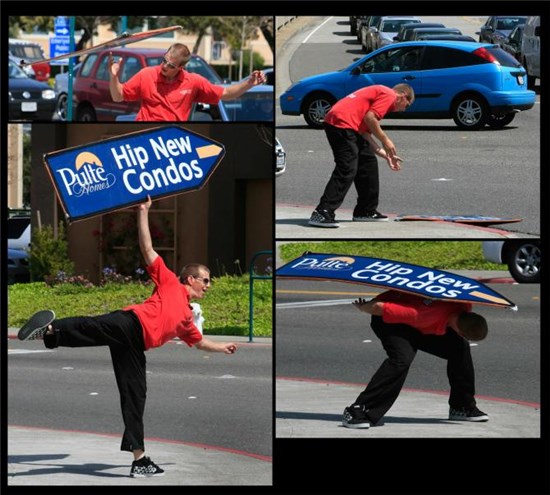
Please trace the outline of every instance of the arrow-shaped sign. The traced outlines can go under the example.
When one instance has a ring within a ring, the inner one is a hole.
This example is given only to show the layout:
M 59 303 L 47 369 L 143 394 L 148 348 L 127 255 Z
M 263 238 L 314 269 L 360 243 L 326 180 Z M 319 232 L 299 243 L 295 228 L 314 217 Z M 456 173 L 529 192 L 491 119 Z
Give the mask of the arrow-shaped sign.
M 53 152 L 43 156 L 46 167 L 69 222 L 128 207 L 145 201 L 148 195 L 155 199 L 202 188 L 224 156 L 225 150 L 222 144 L 178 126 L 165 126 L 129 134 L 76 147 Z
M 350 255 L 313 253 L 306 253 L 276 270 L 276 277 L 282 278 L 327 280 L 367 285 L 404 292 L 430 299 L 442 299 L 448 301 L 465 302 L 517 309 L 514 303 L 477 280 L 441 270 L 391 260 Z

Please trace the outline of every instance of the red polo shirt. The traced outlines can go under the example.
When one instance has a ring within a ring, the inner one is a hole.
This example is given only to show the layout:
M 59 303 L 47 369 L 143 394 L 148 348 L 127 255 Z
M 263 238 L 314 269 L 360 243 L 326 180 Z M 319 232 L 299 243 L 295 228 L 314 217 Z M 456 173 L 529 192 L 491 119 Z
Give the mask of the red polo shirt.
M 373 85 L 358 90 L 348 95 L 332 106 L 330 110 L 326 115 L 324 121 L 334 127 L 351 129 L 360 134 L 371 131 L 363 120 L 368 111 L 372 111 L 380 121 L 388 112 L 394 110 L 397 96 L 393 89 L 382 85 Z
M 136 118 L 137 121 L 186 121 L 189 117 L 193 103 L 198 102 L 216 104 L 220 101 L 223 91 L 223 87 L 212 84 L 205 78 L 197 74 L 181 70 L 173 81 L 168 81 L 161 73 L 161 65 L 143 68 L 123 85 L 123 100 L 128 101 L 134 101 L 141 100 L 141 106 Z
M 395 291 L 390 291 L 376 297 L 377 300 L 383 302 L 383 311 L 382 318 L 385 323 L 400 323 L 410 325 L 424 334 L 441 335 L 445 335 L 450 316 L 464 312 L 470 312 L 472 308 L 471 303 L 464 303 L 436 300 L 425 299 L 421 297 Z
M 155 288 L 152 295 L 142 303 L 126 307 L 124 310 L 131 310 L 136 314 L 142 325 L 146 350 L 151 348 L 158 347 L 177 336 L 190 347 L 203 339 L 201 334 L 194 324 L 193 319 L 192 309 L 189 303 L 189 296 L 187 291 L 173 272 L 167 268 L 162 257 L 160 255 L 146 268 L 155 285 Z

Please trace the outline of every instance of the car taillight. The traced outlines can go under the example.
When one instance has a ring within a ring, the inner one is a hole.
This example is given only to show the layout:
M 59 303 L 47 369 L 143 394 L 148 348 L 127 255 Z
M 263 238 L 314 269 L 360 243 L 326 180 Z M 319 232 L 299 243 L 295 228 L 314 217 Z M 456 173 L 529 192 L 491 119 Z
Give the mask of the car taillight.
M 473 52 L 473 54 L 478 56 L 483 59 L 489 61 L 487 62 L 494 63 L 500 65 L 500 63 L 486 48 L 482 47 L 477 49 Z

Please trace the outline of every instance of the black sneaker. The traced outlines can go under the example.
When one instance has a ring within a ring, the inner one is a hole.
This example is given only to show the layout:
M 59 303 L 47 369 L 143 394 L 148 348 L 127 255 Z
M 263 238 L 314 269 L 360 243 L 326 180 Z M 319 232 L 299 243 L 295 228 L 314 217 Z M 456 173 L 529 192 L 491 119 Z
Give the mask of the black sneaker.
M 334 213 L 328 210 L 324 209 L 316 209 L 312 214 L 309 220 L 308 224 L 312 226 L 321 227 L 331 228 L 335 228 L 339 227 L 339 223 L 335 221 L 335 217 Z
M 464 407 L 456 409 L 450 407 L 449 414 L 449 419 L 459 421 L 483 422 L 489 420 L 489 416 L 485 413 L 481 411 L 475 406 L 469 409 Z
M 51 310 L 46 310 L 35 313 L 20 329 L 18 333 L 18 340 L 30 340 L 41 339 L 47 330 L 48 325 L 50 325 L 55 318 L 55 313 Z
M 162 476 L 165 474 L 164 470 L 155 464 L 150 458 L 146 456 L 138 460 L 133 461 L 130 474 L 131 477 L 137 477 L 141 478 L 145 477 Z
M 363 214 L 356 214 L 354 211 L 353 217 L 353 221 L 362 222 L 369 222 L 388 221 L 388 217 L 384 215 L 377 211 L 373 211 L 371 212 L 367 212 Z
M 345 408 L 344 410 L 342 424 L 344 427 L 357 429 L 370 427 L 370 420 L 364 411 L 364 406 L 355 404 Z

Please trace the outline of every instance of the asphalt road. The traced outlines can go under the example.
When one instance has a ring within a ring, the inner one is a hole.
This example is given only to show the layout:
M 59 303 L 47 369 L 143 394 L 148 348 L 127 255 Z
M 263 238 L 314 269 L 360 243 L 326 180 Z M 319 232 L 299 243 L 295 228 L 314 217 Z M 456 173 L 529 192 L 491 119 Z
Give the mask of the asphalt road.
M 382 125 L 396 145 L 404 162 L 401 172 L 393 172 L 380 161 L 380 212 L 399 215 L 483 215 L 504 218 L 523 218 L 522 222 L 502 225 L 502 229 L 521 234 L 540 235 L 540 94 L 531 110 L 519 114 L 509 126 L 501 130 L 486 129 L 470 132 L 459 130 L 452 120 L 383 119 Z M 323 131 L 309 128 L 302 117 L 282 116 L 277 98 L 290 84 L 308 76 L 345 67 L 364 54 L 355 36 L 350 35 L 348 17 L 316 17 L 307 22 L 303 19 L 295 31 L 282 37 L 277 52 L 277 94 L 276 133 L 287 153 L 287 171 L 276 179 L 276 205 L 294 205 L 315 208 L 333 168 L 333 157 Z M 451 17 L 433 17 L 428 20 L 441 21 L 474 37 L 485 18 Z M 355 202 L 355 193 L 352 187 L 341 209 L 353 209 Z
M 361 384 L 366 384 L 387 356 L 370 326 L 370 317 L 358 311 L 350 303 L 359 296 L 369 298 L 381 291 L 368 287 L 364 288 L 343 283 L 278 280 L 276 292 L 276 376 Z M 517 312 L 486 306 L 476 306 L 475 310 L 487 318 L 489 325 L 489 336 L 483 341 L 472 345 L 472 354 L 476 371 L 476 391 L 479 396 L 536 403 L 540 403 L 540 353 L 541 349 L 540 302 L 540 285 L 500 283 L 488 285 L 515 303 L 519 308 Z M 410 369 L 405 388 L 439 391 L 448 390 L 445 361 L 419 351 Z
M 197 443 L 264 456 L 272 456 L 272 344 L 242 343 L 235 355 L 201 352 L 182 343 L 169 342 L 165 346 L 146 352 L 147 364 L 148 396 L 145 413 L 145 437 Z M 124 429 L 120 412 L 119 397 L 107 347 L 46 350 L 41 342 L 22 342 L 10 339 L 8 349 L 8 425 L 17 425 L 122 435 Z

